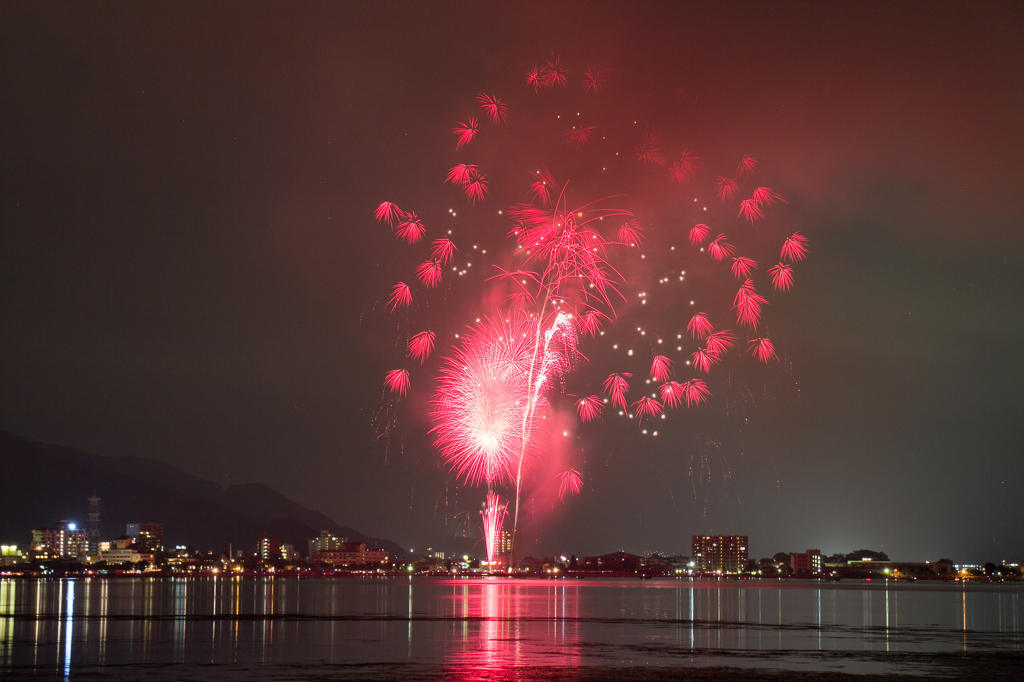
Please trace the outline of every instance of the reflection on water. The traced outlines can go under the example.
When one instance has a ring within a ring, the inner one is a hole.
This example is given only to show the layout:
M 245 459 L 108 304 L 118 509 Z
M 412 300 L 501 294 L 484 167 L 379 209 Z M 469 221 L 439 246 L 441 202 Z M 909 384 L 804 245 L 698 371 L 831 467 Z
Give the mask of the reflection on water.
M 140 579 L 0 580 L 0 674 L 22 671 L 71 681 L 78 671 L 130 664 L 222 664 L 247 667 L 323 661 L 328 664 L 431 664 L 451 672 L 499 670 L 517 666 L 579 666 L 635 664 L 694 665 L 719 657 L 771 652 L 770 659 L 752 659 L 758 665 L 815 667 L 825 652 L 856 652 L 855 660 L 887 661 L 867 653 L 1022 651 L 1022 585 L 861 583 L 665 580 L 359 579 Z

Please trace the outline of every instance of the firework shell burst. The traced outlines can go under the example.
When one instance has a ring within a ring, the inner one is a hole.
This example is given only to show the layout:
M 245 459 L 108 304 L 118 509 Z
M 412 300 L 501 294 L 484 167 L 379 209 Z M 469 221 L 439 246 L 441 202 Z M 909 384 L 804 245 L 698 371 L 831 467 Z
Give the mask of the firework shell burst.
M 616 75 L 605 66 L 571 65 L 557 54 L 525 63 L 521 72 L 467 93 L 456 118 L 435 132 L 452 154 L 438 161 L 435 190 L 453 202 L 446 212 L 417 205 L 416 193 L 379 203 L 374 216 L 389 235 L 402 269 L 392 269 L 378 301 L 400 332 L 384 395 L 392 408 L 410 394 L 430 395 L 431 432 L 444 465 L 467 485 L 488 487 L 484 518 L 489 543 L 498 515 L 494 488 L 515 488 L 508 505 L 516 529 L 524 480 L 545 451 L 554 412 L 576 419 L 576 428 L 601 429 L 612 419 L 631 420 L 647 435 L 646 424 L 679 411 L 707 409 L 719 387 L 712 378 L 724 365 L 779 362 L 782 351 L 769 337 L 772 308 L 763 292 L 784 298 L 794 285 L 794 271 L 809 254 L 808 239 L 786 222 L 785 183 L 765 176 L 772 165 L 743 149 L 719 158 L 701 152 L 701 142 L 674 128 L 636 119 L 628 97 L 616 97 Z M 581 462 L 563 462 L 559 497 L 580 493 Z

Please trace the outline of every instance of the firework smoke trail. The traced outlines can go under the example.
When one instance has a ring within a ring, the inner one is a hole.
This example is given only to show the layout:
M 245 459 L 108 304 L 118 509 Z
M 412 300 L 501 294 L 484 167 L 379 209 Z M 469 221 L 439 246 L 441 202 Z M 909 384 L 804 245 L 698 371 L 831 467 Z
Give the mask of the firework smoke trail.
M 487 495 L 485 505 L 480 513 L 482 518 L 485 544 L 487 556 L 488 566 L 493 568 L 496 551 L 500 545 L 500 541 L 503 523 L 507 515 L 507 502 L 501 505 L 499 496 L 490 490 Z
M 566 183 L 558 183 L 546 164 L 560 172 L 567 163 L 552 146 L 529 171 L 531 201 L 497 213 L 511 219 L 513 247 L 489 258 L 498 271 L 483 292 L 483 316 L 453 346 L 442 320 L 420 320 L 427 311 L 447 308 L 452 285 L 488 251 L 453 242 L 452 231 L 427 237 L 434 218 L 423 219 L 387 200 L 375 212 L 403 248 L 426 250 L 413 271 L 395 281 L 383 306 L 398 317 L 402 336 L 397 343 L 407 367 L 390 371 L 384 383 L 393 406 L 414 393 L 417 372 L 438 373 L 431 406 L 436 444 L 447 467 L 469 485 L 487 485 L 489 497 L 501 485 L 516 485 L 512 537 L 518 532 L 524 480 L 531 461 L 545 454 L 540 442 L 553 400 L 577 357 L 577 336 L 611 342 L 613 331 L 624 345 L 615 308 L 626 299 L 617 287 L 644 287 L 659 266 L 651 261 L 688 240 L 692 256 L 703 259 L 702 272 L 722 271 L 725 282 L 742 282 L 731 304 L 743 341 L 727 329 L 717 331 L 711 321 L 729 316 L 729 309 L 705 295 L 701 311 L 671 332 L 679 340 L 674 360 L 665 344 L 669 330 L 636 327 L 642 353 L 610 375 L 601 400 L 599 387 L 581 387 L 576 405 L 580 423 L 597 424 L 612 414 L 602 409 L 609 402 L 631 420 L 665 419 L 670 408 L 699 407 L 711 399 L 711 390 L 703 378 L 677 376 L 685 371 L 709 374 L 729 358 L 764 363 L 778 359 L 764 319 L 768 302 L 755 287 L 755 280 L 766 279 L 777 293 L 792 289 L 794 268 L 807 256 L 807 238 L 795 231 L 775 252 L 743 253 L 773 234 L 777 209 L 788 202 L 759 177 L 764 166 L 751 154 L 720 161 L 703 157 L 652 126 L 634 122 L 639 139 L 622 139 L 622 129 L 606 119 L 608 72 L 594 67 L 571 72 L 556 54 L 526 72 L 526 87 L 518 86 L 530 98 L 567 97 L 566 84 L 573 73 L 581 74 L 579 94 L 605 103 L 538 140 L 556 141 L 561 153 L 581 155 L 573 165 L 573 193 L 583 197 L 613 174 L 579 175 L 579 170 L 612 171 L 582 159 L 620 157 L 615 189 L 645 195 L 643 226 L 630 210 L 605 209 L 600 201 L 569 210 Z M 452 130 L 458 155 L 447 162 L 437 182 L 453 186 L 471 207 L 508 194 L 508 173 L 493 165 L 493 154 L 478 152 L 497 131 L 527 120 L 540 121 L 518 107 L 522 98 L 499 90 L 476 93 L 471 109 Z M 718 196 L 709 208 L 680 224 L 677 209 L 649 205 L 659 174 L 668 198 L 682 190 Z M 659 391 L 630 397 L 630 382 L 646 373 Z M 681 308 L 674 307 L 663 318 L 652 315 L 637 322 L 677 324 Z M 506 139 L 519 146 L 540 130 L 534 125 Z M 618 266 L 625 276 L 605 259 L 614 246 Z M 624 314 L 639 314 L 637 306 L 627 306 Z M 676 272 L 682 287 L 686 270 Z M 642 305 L 654 301 L 641 292 Z M 622 176 L 626 164 L 635 170 Z

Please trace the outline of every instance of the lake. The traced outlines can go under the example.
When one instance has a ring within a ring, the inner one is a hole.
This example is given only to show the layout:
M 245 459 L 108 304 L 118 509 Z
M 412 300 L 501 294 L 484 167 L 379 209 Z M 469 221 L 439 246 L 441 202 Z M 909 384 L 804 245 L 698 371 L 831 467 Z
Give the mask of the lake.
M 787 678 L 825 679 L 862 674 L 983 679 L 1024 679 L 1024 583 L 988 583 L 861 581 L 623 579 L 393 578 L 155 578 L 0 580 L 0 677 L 7 679 L 398 679 L 562 679 L 652 679 L 678 675 L 691 679 L 760 679 L 765 672 L 788 670 Z

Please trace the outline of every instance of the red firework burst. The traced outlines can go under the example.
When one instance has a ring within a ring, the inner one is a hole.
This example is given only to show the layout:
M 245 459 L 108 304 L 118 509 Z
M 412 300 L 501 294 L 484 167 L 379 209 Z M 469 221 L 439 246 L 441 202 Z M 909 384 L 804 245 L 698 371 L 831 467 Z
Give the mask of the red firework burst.
M 618 241 L 622 244 L 631 247 L 637 247 L 641 245 L 643 240 L 643 229 L 639 222 L 634 219 L 622 225 L 618 233 Z
M 393 312 L 399 307 L 407 307 L 411 304 L 413 299 L 411 291 L 408 285 L 400 281 L 393 287 L 391 296 L 387 302 Z
M 464 185 L 464 190 L 471 203 L 474 204 L 478 201 L 482 201 L 487 193 L 488 189 L 488 184 L 485 175 L 480 174 L 473 177 L 472 180 Z
M 680 155 L 680 159 L 673 164 L 669 169 L 670 179 L 680 184 L 686 184 L 696 175 L 697 169 L 696 163 L 699 159 L 693 151 L 689 150 L 683 150 Z
M 653 357 L 650 373 L 652 378 L 659 382 L 666 382 L 671 378 L 673 362 L 668 357 L 661 355 Z
M 559 498 L 564 499 L 567 494 L 579 494 L 582 490 L 582 477 L 580 473 L 574 469 L 570 469 L 559 474 L 560 485 L 559 486 Z
M 799 232 L 795 232 L 792 236 L 786 239 L 781 250 L 781 258 L 793 261 L 799 261 L 806 257 L 807 252 L 806 239 Z
M 757 269 L 757 263 L 752 259 L 745 257 L 734 257 L 731 269 L 733 275 L 738 279 L 744 279 L 750 277 L 752 271 Z
M 708 335 L 705 342 L 705 346 L 707 350 L 717 355 L 721 355 L 734 346 L 736 338 L 731 332 L 731 330 L 722 330 Z
M 754 173 L 757 169 L 759 164 L 757 159 L 753 156 L 749 154 L 745 154 L 741 159 L 736 171 L 737 177 L 742 177 Z
M 596 131 L 596 127 L 592 125 L 587 125 L 575 127 L 565 135 L 568 144 L 572 145 L 577 149 L 592 140 Z
M 508 107 L 500 98 L 486 94 L 482 92 L 476 97 L 485 113 L 489 116 L 492 122 L 496 124 L 506 120 L 508 115 Z
M 612 406 L 623 410 L 627 410 L 627 404 L 625 398 L 629 390 L 629 385 L 627 379 L 633 375 L 626 373 L 620 374 L 611 374 L 604 382 L 604 393 L 609 396 Z
M 657 416 L 663 413 L 663 405 L 657 400 L 651 397 L 643 396 L 632 404 L 635 414 L 642 424 L 644 418 L 649 418 Z
M 766 187 L 759 187 L 753 192 L 752 199 L 758 203 L 762 203 L 768 205 L 773 205 L 778 202 L 789 204 L 781 195 Z
M 396 369 L 388 371 L 385 377 L 385 386 L 389 389 L 392 394 L 396 394 L 403 397 L 408 392 L 410 385 L 410 380 L 408 371 L 404 369 Z
M 696 224 L 689 232 L 689 240 L 692 245 L 702 244 L 708 237 L 710 229 L 706 224 Z
M 604 404 L 600 398 L 594 394 L 580 399 L 576 403 L 576 407 L 581 420 L 584 422 L 589 422 L 598 418 L 602 412 Z
M 711 396 L 711 392 L 707 387 L 706 383 L 698 379 L 691 379 L 683 384 L 682 388 L 686 401 L 687 407 L 706 402 L 707 398 Z
M 752 223 L 759 219 L 763 218 L 763 213 L 758 202 L 753 199 L 747 199 L 740 202 L 739 215 Z
M 472 141 L 479 132 L 479 125 L 475 117 L 470 117 L 466 123 L 457 123 L 456 127 L 451 130 L 457 139 L 456 150 Z
M 584 73 L 582 80 L 582 88 L 587 91 L 595 93 L 604 90 L 607 86 L 607 77 L 604 70 L 596 67 L 589 67 Z
M 535 173 L 535 181 L 531 184 L 530 189 L 536 200 L 546 207 L 551 204 L 551 193 L 555 186 L 555 181 L 549 170 L 545 168 Z
M 716 192 L 720 200 L 724 202 L 735 198 L 739 192 L 739 188 L 738 184 L 735 180 L 730 178 L 720 177 L 716 182 Z
M 748 352 L 756 357 L 761 363 L 766 363 L 774 359 L 778 359 L 774 351 L 774 347 L 771 341 L 767 337 L 752 339 L 749 343 Z
M 397 237 L 404 239 L 410 244 L 418 242 L 425 235 L 425 227 L 420 219 L 419 220 L 414 212 L 402 212 L 399 222 L 395 229 L 395 233 Z
M 434 287 L 438 285 L 442 278 L 442 269 L 440 263 L 436 260 L 431 260 L 425 262 L 416 268 L 415 274 L 424 285 L 430 287 Z
M 694 339 L 702 339 L 713 333 L 714 329 L 704 312 L 699 312 L 690 319 L 687 325 L 687 331 Z
M 435 340 L 435 336 L 434 332 L 427 330 L 414 335 L 410 339 L 408 345 L 408 356 L 415 360 L 419 360 L 421 364 L 429 357 L 434 348 Z
M 441 238 L 433 242 L 432 253 L 432 258 L 444 265 L 449 265 L 453 261 L 454 255 L 457 249 L 454 243 L 449 238 Z
M 708 245 L 707 249 L 709 254 L 716 260 L 721 261 L 733 254 L 733 246 L 725 241 L 727 235 L 721 234 Z
M 389 225 L 393 225 L 395 220 L 403 213 L 394 203 L 385 201 L 379 205 L 375 212 L 375 217 L 377 221 L 382 222 L 386 221 Z
M 791 266 L 780 262 L 776 265 L 771 267 L 768 271 L 772 279 L 773 285 L 776 290 L 787 291 L 793 286 L 793 271 Z
M 709 373 L 711 367 L 720 361 L 720 355 L 707 348 L 696 350 L 692 355 L 692 361 L 695 368 L 704 373 Z
M 450 169 L 446 177 L 446 182 L 455 184 L 464 185 L 468 184 L 478 173 L 478 166 L 471 164 L 458 164 Z

